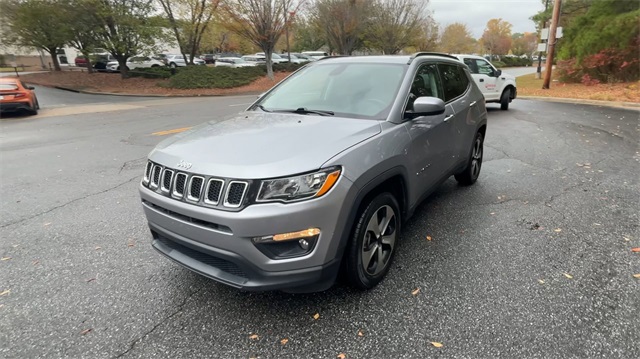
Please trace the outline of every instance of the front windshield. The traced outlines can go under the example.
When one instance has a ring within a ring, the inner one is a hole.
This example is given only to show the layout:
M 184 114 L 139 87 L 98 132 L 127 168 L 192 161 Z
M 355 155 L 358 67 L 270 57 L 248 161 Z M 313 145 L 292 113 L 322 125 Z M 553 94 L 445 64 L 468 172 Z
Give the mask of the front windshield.
M 262 110 L 278 112 L 303 108 L 308 110 L 331 111 L 337 116 L 370 119 L 385 119 L 388 115 L 408 66 L 401 64 L 360 63 L 323 63 L 306 67 L 295 73 L 262 98 L 256 105 L 261 105 Z

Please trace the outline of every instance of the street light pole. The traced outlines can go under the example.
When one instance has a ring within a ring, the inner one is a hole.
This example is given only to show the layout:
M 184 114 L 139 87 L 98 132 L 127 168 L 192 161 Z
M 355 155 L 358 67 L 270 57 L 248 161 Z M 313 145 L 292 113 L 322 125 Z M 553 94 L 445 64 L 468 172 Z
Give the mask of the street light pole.
M 542 57 L 542 53 L 543 52 L 539 51 L 538 56 L 538 63 L 536 75 L 536 78 L 539 79 L 541 78 L 541 67 Z M 546 20 L 543 18 L 542 22 L 541 31 L 546 27 Z M 546 0 L 545 5 L 545 15 L 548 8 L 548 6 L 549 0 Z
M 549 30 L 549 34 L 547 54 L 547 58 L 545 66 L 545 73 L 543 85 L 542 89 L 549 89 L 551 78 L 552 66 L 554 58 L 555 52 L 556 42 L 556 33 L 559 21 L 561 4 L 562 0 L 555 0 L 551 25 Z

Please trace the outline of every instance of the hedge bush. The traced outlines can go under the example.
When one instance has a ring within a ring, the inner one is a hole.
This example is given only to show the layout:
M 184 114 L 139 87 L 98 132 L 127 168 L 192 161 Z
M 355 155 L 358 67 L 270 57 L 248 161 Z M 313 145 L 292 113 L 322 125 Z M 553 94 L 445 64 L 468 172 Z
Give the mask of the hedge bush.
M 141 68 L 130 70 L 128 73 L 129 77 L 139 77 L 156 79 L 161 78 L 165 79 L 172 77 L 171 69 L 167 67 L 154 67 L 150 68 Z
M 193 66 L 188 66 L 180 69 L 176 74 L 170 78 L 168 87 L 172 88 L 183 89 L 208 88 L 229 88 L 247 85 L 266 74 L 264 68 L 260 67 L 245 67 L 241 68 L 221 67 Z
M 528 58 L 512 57 L 502 57 L 501 60 L 505 65 L 507 67 L 508 67 L 532 66 L 532 60 Z

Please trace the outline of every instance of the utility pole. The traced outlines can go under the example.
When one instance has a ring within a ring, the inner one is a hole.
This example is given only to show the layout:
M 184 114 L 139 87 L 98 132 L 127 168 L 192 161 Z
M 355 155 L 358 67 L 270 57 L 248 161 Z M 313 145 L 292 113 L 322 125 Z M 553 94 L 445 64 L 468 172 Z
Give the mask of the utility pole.
M 547 54 L 547 58 L 545 66 L 545 73 L 543 85 L 542 89 L 549 89 L 551 79 L 554 56 L 556 44 L 556 33 L 559 21 L 561 6 L 561 0 L 555 0 L 553 11 L 553 15 L 551 25 L 549 30 L 549 34 Z
M 539 79 L 541 78 L 541 67 L 542 57 L 542 53 L 540 50 L 538 53 L 538 63 L 536 75 L 536 78 Z M 541 28 L 541 32 L 546 26 L 546 19 L 543 19 L 542 21 Z M 548 6 L 549 0 L 546 0 L 545 5 L 545 15 L 548 8 Z

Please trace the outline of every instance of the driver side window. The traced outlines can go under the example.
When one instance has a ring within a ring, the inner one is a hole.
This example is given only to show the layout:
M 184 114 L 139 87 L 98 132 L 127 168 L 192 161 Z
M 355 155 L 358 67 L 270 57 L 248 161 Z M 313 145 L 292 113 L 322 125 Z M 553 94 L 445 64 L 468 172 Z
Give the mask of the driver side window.
M 476 59 L 476 60 L 478 71 L 477 73 L 484 74 L 484 75 L 493 76 L 494 74 L 494 70 L 492 66 L 486 61 L 484 60 Z
M 414 101 L 419 97 L 436 97 L 444 100 L 441 83 L 436 64 L 423 64 L 418 70 L 413 80 L 409 95 L 409 99 L 407 107 L 408 110 L 412 110 Z

